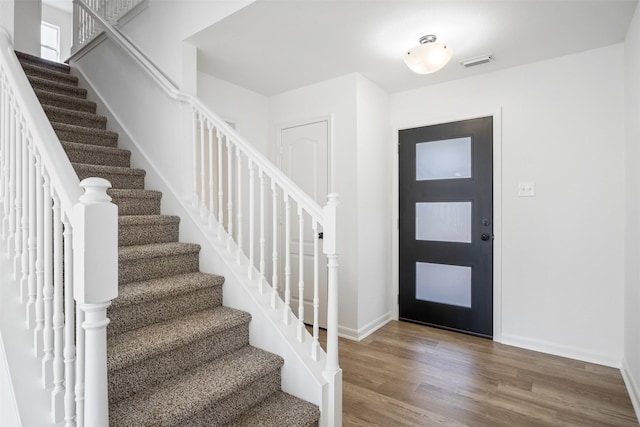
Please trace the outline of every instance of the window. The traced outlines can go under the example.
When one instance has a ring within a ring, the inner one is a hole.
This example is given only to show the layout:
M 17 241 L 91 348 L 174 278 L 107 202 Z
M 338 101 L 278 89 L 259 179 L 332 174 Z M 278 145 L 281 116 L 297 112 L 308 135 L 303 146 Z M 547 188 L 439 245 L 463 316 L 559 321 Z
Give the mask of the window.
M 56 61 L 60 61 L 60 47 L 59 38 L 60 28 L 45 22 L 41 22 L 41 57 L 49 60 Z

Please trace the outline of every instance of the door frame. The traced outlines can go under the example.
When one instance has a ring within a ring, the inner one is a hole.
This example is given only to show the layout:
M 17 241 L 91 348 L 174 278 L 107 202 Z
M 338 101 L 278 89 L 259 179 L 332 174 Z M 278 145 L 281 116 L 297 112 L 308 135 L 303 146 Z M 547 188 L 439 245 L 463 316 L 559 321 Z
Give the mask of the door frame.
M 502 342 L 502 131 L 502 107 L 497 109 L 490 111 L 475 111 L 471 113 L 463 114 L 452 113 L 424 120 L 403 122 L 394 124 L 393 129 L 391 163 L 392 178 L 391 199 L 391 222 L 392 262 L 391 269 L 392 283 L 391 290 L 392 294 L 393 318 L 398 320 L 399 316 L 399 188 L 399 169 L 398 165 L 399 157 L 398 149 L 399 145 L 399 130 L 421 127 L 493 116 L 493 232 L 494 236 L 493 247 L 493 341 Z

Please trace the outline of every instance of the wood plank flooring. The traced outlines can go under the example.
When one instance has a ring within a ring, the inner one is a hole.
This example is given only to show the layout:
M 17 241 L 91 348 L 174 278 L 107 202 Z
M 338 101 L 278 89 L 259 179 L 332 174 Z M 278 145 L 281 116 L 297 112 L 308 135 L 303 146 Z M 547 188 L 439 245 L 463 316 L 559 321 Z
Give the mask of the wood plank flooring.
M 619 370 L 503 345 L 484 339 L 403 322 L 393 321 L 360 342 L 340 339 L 340 363 L 343 370 L 343 426 L 459 426 L 488 427 L 511 426 L 639 426 Z

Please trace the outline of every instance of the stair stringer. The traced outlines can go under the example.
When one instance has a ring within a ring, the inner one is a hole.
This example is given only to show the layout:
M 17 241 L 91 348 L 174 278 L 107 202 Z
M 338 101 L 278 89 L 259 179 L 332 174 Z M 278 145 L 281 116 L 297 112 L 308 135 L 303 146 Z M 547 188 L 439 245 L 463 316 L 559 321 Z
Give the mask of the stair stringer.
M 311 337 L 306 331 L 303 343 L 298 342 L 296 336 L 296 325 L 293 321 L 287 326 L 282 321 L 282 310 L 272 310 L 270 303 L 270 286 L 266 285 L 264 294 L 258 293 L 258 279 L 249 280 L 247 276 L 248 258 L 242 253 L 239 266 L 235 255 L 239 247 L 231 241 L 231 256 L 227 250 L 227 232 L 221 241 L 211 230 L 208 220 L 202 218 L 199 211 L 194 208 L 186 197 L 184 185 L 179 188 L 172 183 L 173 178 L 162 172 L 152 151 L 142 141 L 152 141 L 160 135 L 176 137 L 176 128 L 180 129 L 183 142 L 187 139 L 188 129 L 192 119 L 189 107 L 183 103 L 176 109 L 176 100 L 171 99 L 160 89 L 124 55 L 120 54 L 118 68 L 128 80 L 139 79 L 135 99 L 153 99 L 149 103 L 158 110 L 160 101 L 167 104 L 166 120 L 154 120 L 150 114 L 148 126 L 140 126 L 140 117 L 126 117 L 118 113 L 121 104 L 128 102 L 119 98 L 112 89 L 117 86 L 123 77 L 111 72 L 94 73 L 95 67 L 103 68 L 105 51 L 109 56 L 119 51 L 109 39 L 105 39 L 84 56 L 73 63 L 72 74 L 79 78 L 80 85 L 88 90 L 88 98 L 98 103 L 97 113 L 108 118 L 108 129 L 119 134 L 118 147 L 132 151 L 131 163 L 147 171 L 145 179 L 147 188 L 162 191 L 162 214 L 180 216 L 180 240 L 201 244 L 200 267 L 202 272 L 225 276 L 223 291 L 223 305 L 248 312 L 253 316 L 250 325 L 250 344 L 261 349 L 280 355 L 285 361 L 282 371 L 282 390 L 319 406 L 321 411 L 320 426 L 328 425 L 325 416 L 327 412 L 329 386 L 322 373 L 327 355 L 320 349 L 318 362 L 311 359 Z M 178 163 L 177 168 L 188 169 L 184 157 Z M 283 307 L 284 303 L 278 296 L 277 307 Z M 141 92 L 148 92 L 149 97 L 141 96 Z M 157 132 L 144 132 L 151 127 Z M 166 131 L 158 131 L 158 126 L 164 127 Z M 178 175 L 191 176 L 187 171 Z

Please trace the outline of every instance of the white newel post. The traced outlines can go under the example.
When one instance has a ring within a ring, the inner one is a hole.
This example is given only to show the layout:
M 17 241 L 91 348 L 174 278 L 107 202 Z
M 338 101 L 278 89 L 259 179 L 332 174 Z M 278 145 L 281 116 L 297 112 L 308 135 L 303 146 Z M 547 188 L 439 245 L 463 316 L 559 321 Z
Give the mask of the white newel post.
M 327 203 L 323 209 L 324 222 L 323 235 L 323 251 L 328 260 L 327 267 L 328 271 L 327 344 L 327 355 L 326 364 L 323 374 L 329 385 L 328 396 L 328 425 L 338 427 L 342 426 L 342 371 L 339 365 L 338 354 L 338 260 L 336 240 L 337 232 L 337 218 L 338 194 L 332 193 L 327 196 Z
M 84 358 L 85 364 L 84 425 L 95 427 L 108 427 L 107 354 L 106 328 L 109 322 L 106 313 L 107 308 L 118 293 L 118 237 L 117 206 L 111 203 L 111 199 L 105 192 L 111 186 L 108 181 L 100 178 L 86 178 L 80 184 L 85 192 L 74 207 L 73 216 L 75 225 L 73 236 L 74 260 L 73 264 L 74 278 L 74 297 L 86 316 L 82 325 L 85 332 L 85 345 Z

